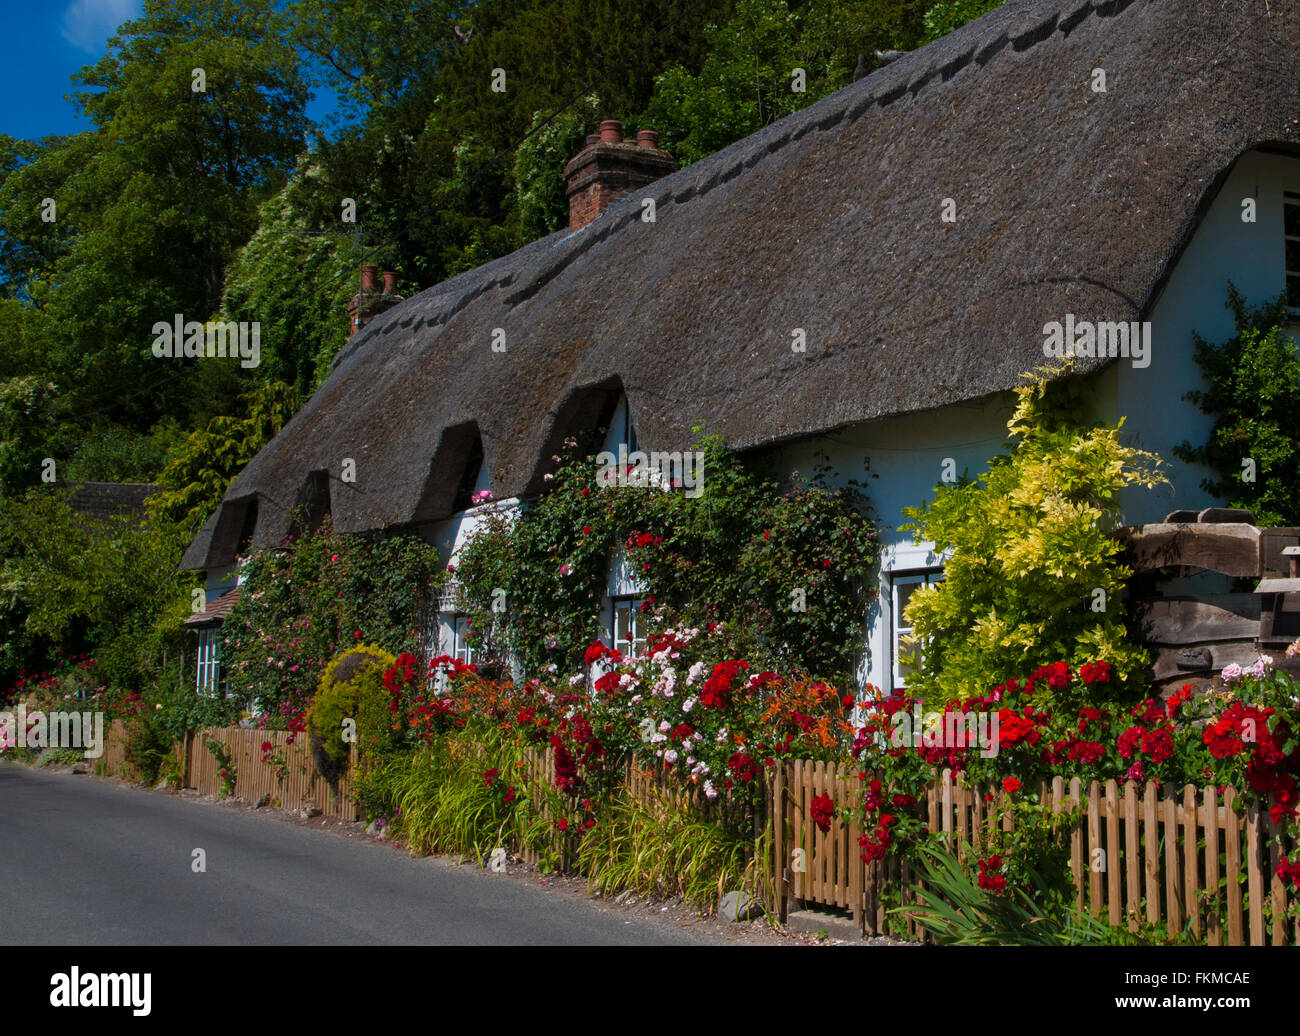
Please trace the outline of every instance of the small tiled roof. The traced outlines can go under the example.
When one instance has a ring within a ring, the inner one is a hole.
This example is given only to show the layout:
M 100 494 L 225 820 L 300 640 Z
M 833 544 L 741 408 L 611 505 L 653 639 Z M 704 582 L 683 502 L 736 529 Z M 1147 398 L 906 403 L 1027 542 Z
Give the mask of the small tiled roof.
M 140 517 L 145 513 L 145 499 L 161 490 L 159 486 L 149 483 L 82 482 L 71 484 L 67 487 L 67 503 L 74 512 L 89 518 L 100 520 L 123 516 Z
M 237 587 L 212 600 L 200 611 L 183 621 L 183 625 L 189 627 L 202 627 L 222 624 L 226 616 L 237 602 L 241 592 L 241 588 Z

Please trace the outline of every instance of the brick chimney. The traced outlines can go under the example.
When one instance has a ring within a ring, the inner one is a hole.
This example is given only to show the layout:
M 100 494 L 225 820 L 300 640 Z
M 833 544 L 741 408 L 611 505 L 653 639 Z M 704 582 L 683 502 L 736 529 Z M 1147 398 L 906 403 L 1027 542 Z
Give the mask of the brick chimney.
M 350 336 L 355 335 L 372 319 L 403 301 L 403 297 L 396 293 L 398 273 L 386 270 L 382 275 L 382 290 L 379 285 L 379 266 L 367 264 L 361 267 L 361 292 L 349 299 L 348 306 Z
M 635 143 L 623 140 L 621 121 L 605 120 L 600 123 L 600 133 L 587 136 L 587 145 L 565 167 L 570 213 L 570 231 L 574 232 L 589 224 L 618 199 L 676 170 L 677 164 L 670 154 L 658 148 L 656 130 L 640 130 Z

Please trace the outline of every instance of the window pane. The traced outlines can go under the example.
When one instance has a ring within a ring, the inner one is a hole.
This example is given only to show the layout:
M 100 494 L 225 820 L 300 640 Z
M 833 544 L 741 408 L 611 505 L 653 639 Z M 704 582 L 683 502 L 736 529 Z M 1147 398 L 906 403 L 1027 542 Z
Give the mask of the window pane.
M 1300 240 L 1288 240 L 1286 243 L 1286 268 L 1289 273 L 1300 273 Z
M 1292 276 L 1287 278 L 1287 305 L 1293 308 L 1300 308 L 1300 276 Z
M 455 631 L 456 641 L 454 655 L 457 661 L 468 664 L 472 661 L 472 649 L 470 643 L 470 635 L 471 629 L 470 620 L 464 616 L 456 619 L 456 627 Z
M 1288 201 L 1284 206 L 1284 220 L 1285 234 L 1300 237 L 1300 201 Z
M 907 604 L 910 600 L 912 594 L 921 584 L 917 582 L 906 582 L 897 585 L 897 616 L 899 620 L 903 619 Z

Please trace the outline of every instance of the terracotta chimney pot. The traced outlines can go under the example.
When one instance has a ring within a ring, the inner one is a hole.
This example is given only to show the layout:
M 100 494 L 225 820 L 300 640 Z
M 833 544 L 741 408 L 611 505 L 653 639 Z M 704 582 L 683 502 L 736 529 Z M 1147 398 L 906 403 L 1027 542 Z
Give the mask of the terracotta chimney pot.
M 566 164 L 564 172 L 570 212 L 570 231 L 575 232 L 588 225 L 619 199 L 676 170 L 678 165 L 671 155 L 658 147 L 658 133 L 652 129 L 637 132 L 635 147 L 623 143 L 621 121 L 611 119 L 600 122 L 600 136 L 588 135 L 586 146 Z

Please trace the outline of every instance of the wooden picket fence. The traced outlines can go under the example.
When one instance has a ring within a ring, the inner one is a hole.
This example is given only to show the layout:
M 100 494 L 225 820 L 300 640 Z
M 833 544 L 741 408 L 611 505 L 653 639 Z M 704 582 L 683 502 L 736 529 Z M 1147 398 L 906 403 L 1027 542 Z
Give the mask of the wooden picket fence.
M 337 790 L 316 773 L 306 735 L 300 734 L 289 744 L 289 732 L 228 727 L 207 729 L 191 736 L 173 747 L 184 786 L 215 797 L 222 793 L 221 765 L 206 746 L 205 736 L 225 743 L 235 770 L 234 797 L 254 802 L 269 794 L 273 803 L 288 809 L 302 809 L 312 798 L 325 816 L 349 820 L 358 820 L 358 810 L 352 799 L 347 773 L 339 779 Z M 115 720 L 106 732 L 106 747 L 97 769 L 104 774 L 128 776 L 128 768 L 125 756 L 125 728 L 120 720 Z M 283 776 L 276 777 L 274 762 L 263 762 L 262 744 L 271 742 L 271 753 L 279 753 L 284 761 Z M 352 771 L 357 751 L 354 744 L 348 771 Z
M 1187 928 L 1210 945 L 1300 945 L 1300 920 L 1288 921 L 1287 912 L 1299 893 L 1275 874 L 1279 860 L 1300 848 L 1286 841 L 1284 830 L 1256 805 L 1237 809 L 1235 790 L 1210 787 L 1160 791 L 1155 784 L 1080 782 L 1057 779 L 1039 786 L 1039 803 L 1056 812 L 1079 811 L 1070 831 L 1070 861 L 1077 907 L 1135 931 L 1142 922 L 1163 927 L 1173 937 Z M 856 818 L 863 794 L 857 767 L 796 760 L 777 767 L 763 814 L 753 819 L 770 834 L 770 875 L 782 921 L 794 902 L 850 911 L 865 935 L 886 932 L 886 901 L 917 906 L 915 890 L 924 887 L 905 860 L 891 854 L 869 866 L 860 859 L 859 821 L 832 820 L 829 832 L 822 832 L 809 816 L 811 799 L 824 793 Z M 205 731 L 174 747 L 184 786 L 215 796 L 221 793 L 220 765 L 205 745 L 203 734 L 226 743 L 236 772 L 234 796 L 253 802 L 265 793 L 284 808 L 302 808 L 312 798 L 325 815 L 354 821 L 360 817 L 345 773 L 336 790 L 316 773 L 305 735 L 288 744 L 289 733 L 230 727 Z M 955 852 L 967 843 L 979 859 L 991 819 L 984 786 L 969 786 L 946 769 L 919 803 L 931 831 L 942 833 Z M 709 801 L 630 761 L 622 793 L 646 804 L 666 792 L 684 797 L 703 813 L 727 808 L 721 800 Z M 537 791 L 552 784 L 555 764 L 550 748 L 525 753 L 523 780 Z M 124 726 L 117 720 L 107 730 L 105 752 L 95 766 L 100 773 L 125 774 Z M 262 762 L 264 741 L 285 760 L 285 774 L 277 779 L 272 762 Z M 914 938 L 923 935 L 917 923 L 903 914 L 902 929 Z M 535 864 L 539 853 L 525 849 L 523 858 Z M 533 793 L 529 800 L 544 803 L 547 796 Z M 348 772 L 356 767 L 355 745 Z
M 1235 808 L 1237 792 L 1227 788 L 1220 797 L 1214 785 L 1161 794 L 1155 783 L 1091 782 L 1085 791 L 1077 777 L 1067 784 L 1059 777 L 1038 787 L 1040 803 L 1057 813 L 1079 810 L 1078 822 L 1070 829 L 1070 862 L 1078 908 L 1136 932 L 1142 922 L 1163 927 L 1173 937 L 1189 926 L 1194 936 L 1212 945 L 1300 945 L 1300 920 L 1288 922 L 1287 909 L 1298 893 L 1274 873 L 1279 860 L 1298 848 L 1285 842 L 1284 830 L 1259 806 Z M 837 805 L 857 812 L 863 794 L 857 773 L 830 763 L 795 761 L 777 769 L 773 799 L 773 878 L 783 920 L 792 900 L 850 910 L 864 933 L 879 934 L 885 930 L 884 889 L 902 889 L 902 906 L 916 905 L 913 887 L 923 887 L 905 861 L 891 855 L 869 866 L 860 859 L 858 822 L 833 821 L 825 834 L 810 820 L 809 807 L 813 797 L 828 793 Z M 928 829 L 942 833 L 955 852 L 968 842 L 979 858 L 991 821 L 984 786 L 968 786 L 946 769 L 923 798 Z M 922 933 L 909 917 L 904 928 L 913 937 Z

